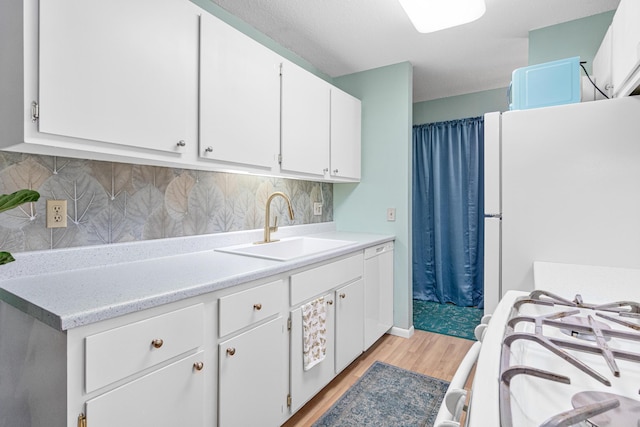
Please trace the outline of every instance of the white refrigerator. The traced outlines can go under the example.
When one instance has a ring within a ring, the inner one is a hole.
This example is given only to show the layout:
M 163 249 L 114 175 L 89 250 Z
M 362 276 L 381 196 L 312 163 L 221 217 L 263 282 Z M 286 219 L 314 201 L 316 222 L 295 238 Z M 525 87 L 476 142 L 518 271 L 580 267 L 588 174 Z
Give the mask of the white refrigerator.
M 485 114 L 485 236 L 484 293 L 485 313 L 492 313 L 502 295 L 509 290 L 534 290 L 533 263 L 537 261 L 630 268 L 640 268 L 640 96 L 527 110 Z

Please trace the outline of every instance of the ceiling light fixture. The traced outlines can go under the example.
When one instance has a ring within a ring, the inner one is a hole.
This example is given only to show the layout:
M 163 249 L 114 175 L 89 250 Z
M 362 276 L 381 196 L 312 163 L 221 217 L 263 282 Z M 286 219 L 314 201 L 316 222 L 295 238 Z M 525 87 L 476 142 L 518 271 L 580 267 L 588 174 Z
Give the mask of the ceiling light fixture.
M 486 7 L 484 0 L 399 0 L 400 3 L 415 27 L 421 33 L 428 33 L 460 25 L 471 22 L 479 18 L 485 13 Z

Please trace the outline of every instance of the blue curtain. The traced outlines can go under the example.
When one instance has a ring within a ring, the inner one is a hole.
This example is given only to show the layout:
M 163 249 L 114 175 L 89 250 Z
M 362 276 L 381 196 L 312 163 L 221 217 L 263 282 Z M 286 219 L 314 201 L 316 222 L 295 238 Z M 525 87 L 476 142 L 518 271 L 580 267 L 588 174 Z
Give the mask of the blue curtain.
M 460 306 L 483 306 L 484 218 L 484 155 L 484 117 L 478 117 L 459 120 L 413 126 L 413 294 L 414 299 L 444 303 L 450 302 Z

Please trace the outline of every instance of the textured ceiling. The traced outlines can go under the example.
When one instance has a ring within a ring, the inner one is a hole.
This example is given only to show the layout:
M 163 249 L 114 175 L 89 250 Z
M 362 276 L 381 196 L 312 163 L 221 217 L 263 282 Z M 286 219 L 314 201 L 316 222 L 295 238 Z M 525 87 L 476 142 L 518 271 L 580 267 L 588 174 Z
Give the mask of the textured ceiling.
M 486 0 L 486 14 L 478 20 L 469 24 L 429 34 L 420 34 L 415 30 L 397 0 L 211 0 L 301 57 L 329 76 L 334 77 L 410 60 L 414 67 L 414 102 L 423 101 L 508 86 L 512 70 L 528 64 L 528 31 L 608 11 L 616 8 L 620 0 Z

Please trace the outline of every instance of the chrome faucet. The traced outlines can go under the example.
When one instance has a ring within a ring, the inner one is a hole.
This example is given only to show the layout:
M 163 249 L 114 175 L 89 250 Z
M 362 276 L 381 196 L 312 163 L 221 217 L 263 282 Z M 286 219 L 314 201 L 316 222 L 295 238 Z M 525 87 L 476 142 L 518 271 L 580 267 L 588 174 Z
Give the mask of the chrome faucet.
M 289 216 L 292 221 L 294 218 L 294 214 L 290 200 L 288 196 L 282 192 L 273 192 L 268 198 L 266 202 L 265 211 L 264 241 L 256 242 L 254 243 L 258 244 L 274 242 L 278 241 L 278 239 L 272 240 L 270 236 L 271 232 L 277 232 L 278 228 L 277 224 L 278 220 L 277 216 L 275 217 L 274 226 L 270 226 L 270 206 L 271 202 L 276 196 L 280 196 L 284 198 L 288 206 Z

